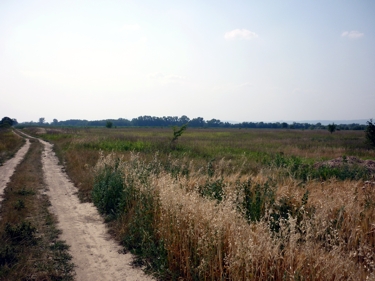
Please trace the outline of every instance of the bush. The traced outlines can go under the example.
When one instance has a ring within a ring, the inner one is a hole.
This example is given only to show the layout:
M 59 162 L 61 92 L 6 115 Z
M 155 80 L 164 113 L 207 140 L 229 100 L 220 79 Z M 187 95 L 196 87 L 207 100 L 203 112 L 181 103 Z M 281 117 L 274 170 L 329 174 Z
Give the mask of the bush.
M 337 127 L 337 125 L 333 123 L 334 124 L 329 124 L 327 127 L 328 130 L 331 134 L 336 131 Z
M 92 190 L 92 199 L 101 214 L 117 217 L 121 210 L 122 209 L 124 193 L 123 174 L 118 168 L 118 161 L 113 167 L 107 165 L 96 177 L 94 186 Z
M 107 129 L 108 128 L 112 128 L 113 124 L 111 121 L 107 121 L 106 124 Z
M 26 222 L 24 221 L 20 223 L 13 226 L 8 223 L 5 226 L 5 230 L 6 236 L 10 238 L 12 241 L 17 243 L 22 242 L 34 242 L 34 234 L 36 231 L 36 227 L 32 226 L 30 222 Z
M 375 147 L 375 125 L 372 121 L 372 119 L 369 120 L 371 121 L 367 121 L 367 125 L 368 124 L 365 131 L 366 135 L 366 140 L 368 144 L 374 147 Z

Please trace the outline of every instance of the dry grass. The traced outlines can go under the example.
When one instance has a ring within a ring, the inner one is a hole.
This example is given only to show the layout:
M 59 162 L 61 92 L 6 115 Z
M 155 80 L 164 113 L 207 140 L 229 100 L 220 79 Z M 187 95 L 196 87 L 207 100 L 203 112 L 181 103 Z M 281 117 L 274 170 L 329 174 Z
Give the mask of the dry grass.
M 24 143 L 24 139 L 19 136 L 18 135 L 13 133 L 14 132 L 10 129 L 0 129 L 0 165 L 6 161 L 7 159 L 11 158 Z
M 134 180 L 147 169 L 143 161 L 135 156 L 129 161 L 119 163 L 116 156 L 110 155 L 98 161 L 97 172 L 105 167 L 117 165 L 126 177 L 132 179 L 133 188 L 152 197 L 155 204 L 152 210 L 153 225 L 159 240 L 163 242 L 167 254 L 168 268 L 170 272 L 177 272 L 187 280 L 290 280 L 363 280 L 374 279 L 375 207 L 375 187 L 365 186 L 364 182 L 339 181 L 334 180 L 323 183 L 312 181 L 305 183 L 303 187 L 296 181 L 288 179 L 276 186 L 275 204 L 269 206 L 259 221 L 248 221 L 244 216 L 244 212 L 241 208 L 244 196 L 238 188 L 238 180 L 244 182 L 250 179 L 256 183 L 263 184 L 267 181 L 262 176 L 247 178 L 227 174 L 222 178 L 225 183 L 222 202 L 201 195 L 198 186 L 207 179 L 200 173 L 192 171 L 188 177 L 175 177 L 163 172 L 149 175 L 148 181 L 142 176 L 138 180 Z M 277 231 L 271 228 L 276 207 L 284 206 L 279 202 L 286 202 L 290 210 L 286 218 L 279 218 L 278 223 L 280 227 Z M 300 203 L 307 190 L 309 195 L 306 205 Z M 127 236 L 129 229 L 125 226 L 123 235 Z M 216 174 L 213 178 L 221 176 Z
M 265 130 L 222 130 L 188 129 L 180 139 L 176 150 L 170 150 L 169 141 L 172 134 L 170 129 L 128 128 L 124 129 L 69 129 L 57 132 L 48 131 L 42 136 L 54 143 L 61 162 L 65 164 L 68 173 L 80 189 L 81 197 L 89 200 L 96 176 L 106 167 L 114 167 L 118 157 L 122 159 L 118 168 L 124 178 L 124 189 L 132 187 L 133 197 L 123 207 L 124 212 L 119 214 L 111 223 L 116 237 L 136 253 L 140 254 L 147 265 L 163 268 L 163 279 L 210 280 L 374 280 L 375 216 L 375 186 L 362 180 L 349 180 L 298 178 L 291 167 L 275 166 L 276 155 L 281 155 L 286 162 L 297 158 L 297 168 L 320 161 L 345 156 L 355 156 L 364 159 L 375 159 L 375 152 L 364 145 L 364 132 L 342 131 L 333 134 L 323 131 Z M 264 193 L 268 185 L 272 193 Z M 99 158 L 100 150 L 104 154 Z

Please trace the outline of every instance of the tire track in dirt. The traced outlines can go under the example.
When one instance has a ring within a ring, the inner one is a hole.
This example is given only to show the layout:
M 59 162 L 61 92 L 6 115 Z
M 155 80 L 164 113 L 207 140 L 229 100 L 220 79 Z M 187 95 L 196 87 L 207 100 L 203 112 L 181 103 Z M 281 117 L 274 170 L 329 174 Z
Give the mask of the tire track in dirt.
M 0 166 L 0 205 L 3 198 L 3 195 L 5 188 L 14 172 L 17 166 L 22 160 L 26 154 L 30 147 L 30 141 L 26 138 L 26 143 L 19 149 L 14 157 L 5 162 L 3 166 Z
M 50 199 L 52 212 L 57 215 L 58 221 L 58 228 L 62 230 L 61 239 L 66 241 L 70 248 L 70 252 L 73 257 L 73 262 L 76 266 L 76 280 L 127 280 L 131 281 L 140 280 L 152 280 L 152 278 L 144 274 L 141 269 L 133 268 L 130 264 L 132 260 L 132 254 L 120 254 L 122 248 L 118 245 L 110 238 L 103 220 L 92 203 L 80 203 L 76 194 L 77 189 L 60 166 L 50 143 L 40 140 L 45 148 L 42 155 L 43 170 L 48 191 L 46 192 Z

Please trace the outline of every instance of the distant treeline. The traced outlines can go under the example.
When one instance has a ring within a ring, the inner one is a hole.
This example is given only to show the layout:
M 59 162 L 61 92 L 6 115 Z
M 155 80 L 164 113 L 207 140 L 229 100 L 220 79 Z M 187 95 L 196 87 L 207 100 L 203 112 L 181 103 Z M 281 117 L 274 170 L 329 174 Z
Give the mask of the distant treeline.
M 227 122 L 223 122 L 217 119 L 205 120 L 201 117 L 191 119 L 184 115 L 180 117 L 174 116 L 155 117 L 153 116 L 141 116 L 130 120 L 122 118 L 90 121 L 86 120 L 74 119 L 63 121 L 59 121 L 55 119 L 50 123 L 44 122 L 45 118 L 40 118 L 38 122 L 28 122 L 20 123 L 19 126 L 52 126 L 75 127 L 103 127 L 108 125 L 108 122 L 111 122 L 111 127 L 160 127 L 181 126 L 188 123 L 188 127 L 199 128 L 241 128 L 288 129 L 324 129 L 328 128 L 320 123 L 315 124 L 303 123 L 296 123 L 289 124 L 285 122 L 276 122 L 272 123 L 260 122 L 244 122 L 235 124 Z M 363 130 L 367 127 L 365 125 L 353 123 L 354 124 L 337 125 L 336 130 Z

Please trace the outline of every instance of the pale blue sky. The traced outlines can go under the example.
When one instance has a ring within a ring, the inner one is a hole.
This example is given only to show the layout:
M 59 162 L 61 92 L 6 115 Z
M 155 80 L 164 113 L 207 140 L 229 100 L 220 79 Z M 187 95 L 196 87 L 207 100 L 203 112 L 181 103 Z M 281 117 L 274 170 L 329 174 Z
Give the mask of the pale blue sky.
M 212 118 L 237 121 L 251 121 L 367 119 L 375 117 L 375 1 L 303 1 L 299 0 L 281 1 L 124 1 L 12 1 L 2 0 L 0 6 L 0 117 L 7 116 L 22 121 L 35 121 L 44 116 L 47 121 L 73 119 L 133 118 L 141 115 L 202 117 L 208 120 Z

